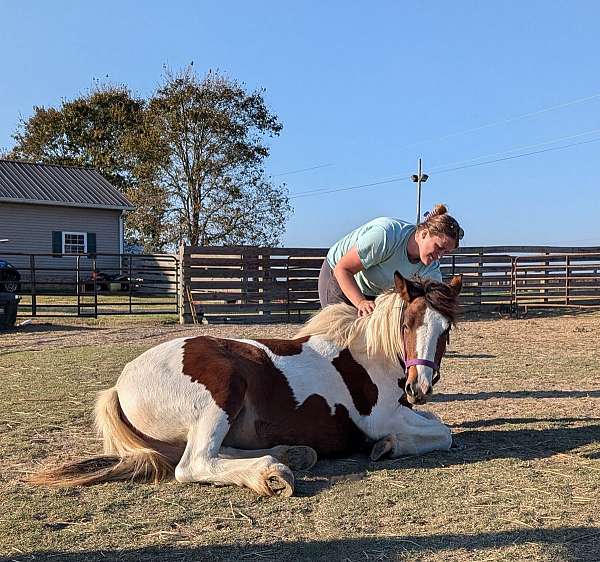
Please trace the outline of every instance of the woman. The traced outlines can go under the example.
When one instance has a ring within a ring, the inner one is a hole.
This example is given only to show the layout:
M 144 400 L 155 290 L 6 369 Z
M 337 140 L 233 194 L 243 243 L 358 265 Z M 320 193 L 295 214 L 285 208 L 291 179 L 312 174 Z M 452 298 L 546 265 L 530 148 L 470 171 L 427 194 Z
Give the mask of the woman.
M 457 248 L 464 233 L 456 220 L 447 213 L 447 208 L 441 203 L 426 215 L 426 220 L 417 226 L 397 219 L 383 217 L 375 219 L 351 232 L 331 247 L 321 269 L 318 286 L 321 306 L 342 302 L 354 305 L 357 309 L 359 317 L 366 316 L 374 310 L 376 296 L 394 286 L 394 272 L 398 271 L 406 279 L 430 278 L 441 282 L 442 278 L 438 261 L 447 253 Z

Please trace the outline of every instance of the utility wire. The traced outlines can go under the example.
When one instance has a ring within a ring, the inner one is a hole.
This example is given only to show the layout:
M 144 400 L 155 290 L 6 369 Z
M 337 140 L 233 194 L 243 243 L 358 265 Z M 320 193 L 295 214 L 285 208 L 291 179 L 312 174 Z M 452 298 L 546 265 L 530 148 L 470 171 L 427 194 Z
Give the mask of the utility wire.
M 573 135 L 565 136 L 542 142 L 529 145 L 526 145 L 498 152 L 485 154 L 478 157 L 474 157 L 466 160 L 445 164 L 443 165 L 444 167 L 453 166 L 474 162 L 486 158 L 508 154 L 518 151 L 525 150 L 559 142 L 598 133 L 600 132 L 600 128 L 594 129 Z M 432 168 L 430 173 L 435 173 L 437 168 Z
M 278 177 L 286 175 L 291 175 L 303 172 L 308 171 L 319 169 L 332 166 L 334 164 L 321 164 L 323 165 L 319 165 L 311 167 L 280 173 L 272 175 L 271 177 Z
M 500 162 L 539 154 L 547 152 L 561 150 L 573 147 L 600 141 L 600 137 L 592 139 L 578 142 L 556 147 L 550 147 L 545 149 L 518 154 L 496 159 L 453 167 L 439 169 L 431 172 L 429 175 L 446 173 Z M 374 182 L 346 187 L 330 189 L 316 189 L 303 192 L 290 196 L 290 199 L 305 197 L 316 195 L 323 195 L 331 193 L 347 191 L 376 186 L 396 182 L 411 180 L 411 175 Z M 557 141 L 547 141 L 551 143 Z M 584 134 L 591 134 L 589 132 Z M 517 149 L 513 149 L 511 152 Z
M 440 174 L 474 167 L 496 163 L 509 160 L 516 159 L 539 154 L 568 148 L 596 142 L 600 141 L 600 137 L 597 138 L 570 144 L 557 147 L 552 147 L 545 149 L 514 155 L 478 163 L 439 170 L 434 173 Z
M 425 139 L 405 146 L 400 148 L 407 148 L 438 140 L 443 140 L 457 136 L 516 121 L 522 119 L 538 115 L 555 110 L 600 98 L 600 92 L 593 95 L 565 102 L 561 104 L 522 114 L 476 127 L 452 133 L 435 138 Z M 394 181 L 404 181 L 405 177 L 377 182 L 333 190 L 325 188 L 311 190 L 294 195 L 289 198 L 297 198 L 314 194 L 315 193 L 330 193 L 336 191 L 340 191 L 390 183 Z M 489 154 L 468 160 L 447 165 L 456 165 L 484 158 L 488 158 L 497 154 L 506 154 L 517 150 L 521 150 L 552 143 L 593 133 L 599 130 L 588 131 L 588 132 L 541 143 L 513 149 L 502 152 Z M 312 167 L 276 174 L 271 177 L 279 177 L 285 175 L 290 175 L 322 168 L 332 166 L 332 164 L 325 164 Z
M 555 110 L 600 98 L 600 93 L 598 93 L 593 95 L 569 101 L 564 103 L 539 110 L 522 114 L 505 119 L 493 122 L 479 126 L 448 134 L 419 141 L 400 147 L 400 149 L 409 148 L 431 142 L 444 140 L 458 136 L 509 123 Z
M 330 188 L 323 188 L 306 191 L 291 196 L 288 198 L 292 199 L 314 195 L 319 195 L 342 191 L 346 191 L 351 190 L 381 185 L 401 181 L 410 180 L 412 176 L 408 175 L 409 176 L 392 178 L 385 180 L 352 186 L 347 187 L 328 189 Z

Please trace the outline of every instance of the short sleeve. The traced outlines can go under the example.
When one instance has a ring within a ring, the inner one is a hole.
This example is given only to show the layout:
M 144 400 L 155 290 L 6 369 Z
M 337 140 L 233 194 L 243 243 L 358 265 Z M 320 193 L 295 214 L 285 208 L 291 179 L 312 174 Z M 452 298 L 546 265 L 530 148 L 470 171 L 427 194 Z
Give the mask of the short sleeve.
M 394 238 L 391 234 L 384 226 L 374 225 L 369 228 L 370 229 L 363 231 L 357 239 L 356 244 L 358 255 L 364 268 L 367 269 L 384 261 L 393 253 L 394 249 L 393 244 Z

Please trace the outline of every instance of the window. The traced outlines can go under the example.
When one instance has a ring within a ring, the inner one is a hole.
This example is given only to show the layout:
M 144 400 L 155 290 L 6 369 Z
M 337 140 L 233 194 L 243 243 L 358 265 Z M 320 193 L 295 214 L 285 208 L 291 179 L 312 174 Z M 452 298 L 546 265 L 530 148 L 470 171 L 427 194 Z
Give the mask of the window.
M 87 233 L 75 232 L 62 232 L 62 254 L 83 254 L 87 253 Z

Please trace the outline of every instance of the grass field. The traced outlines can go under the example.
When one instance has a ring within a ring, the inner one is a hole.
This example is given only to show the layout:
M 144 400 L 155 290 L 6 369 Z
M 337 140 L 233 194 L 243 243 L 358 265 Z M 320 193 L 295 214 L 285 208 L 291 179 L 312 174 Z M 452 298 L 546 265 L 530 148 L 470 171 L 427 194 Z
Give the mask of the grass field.
M 261 499 L 246 489 L 177 484 L 174 480 L 157 485 L 118 483 L 68 490 L 34 489 L 19 480 L 42 463 L 99 452 L 99 445 L 91 431 L 91 412 L 95 391 L 111 386 L 125 363 L 157 342 L 184 334 L 205 333 L 219 336 L 262 337 L 292 336 L 297 326 L 182 326 L 145 320 L 132 323 L 124 319 L 46 324 L 37 321 L 18 332 L 0 333 L 0 561 L 100 561 L 319 560 L 502 561 L 600 561 L 600 312 L 568 316 L 462 322 L 454 333 L 431 408 L 450 425 L 461 448 L 447 452 L 374 463 L 359 455 L 344 459 L 320 461 L 312 471 L 297 474 L 296 497 Z

